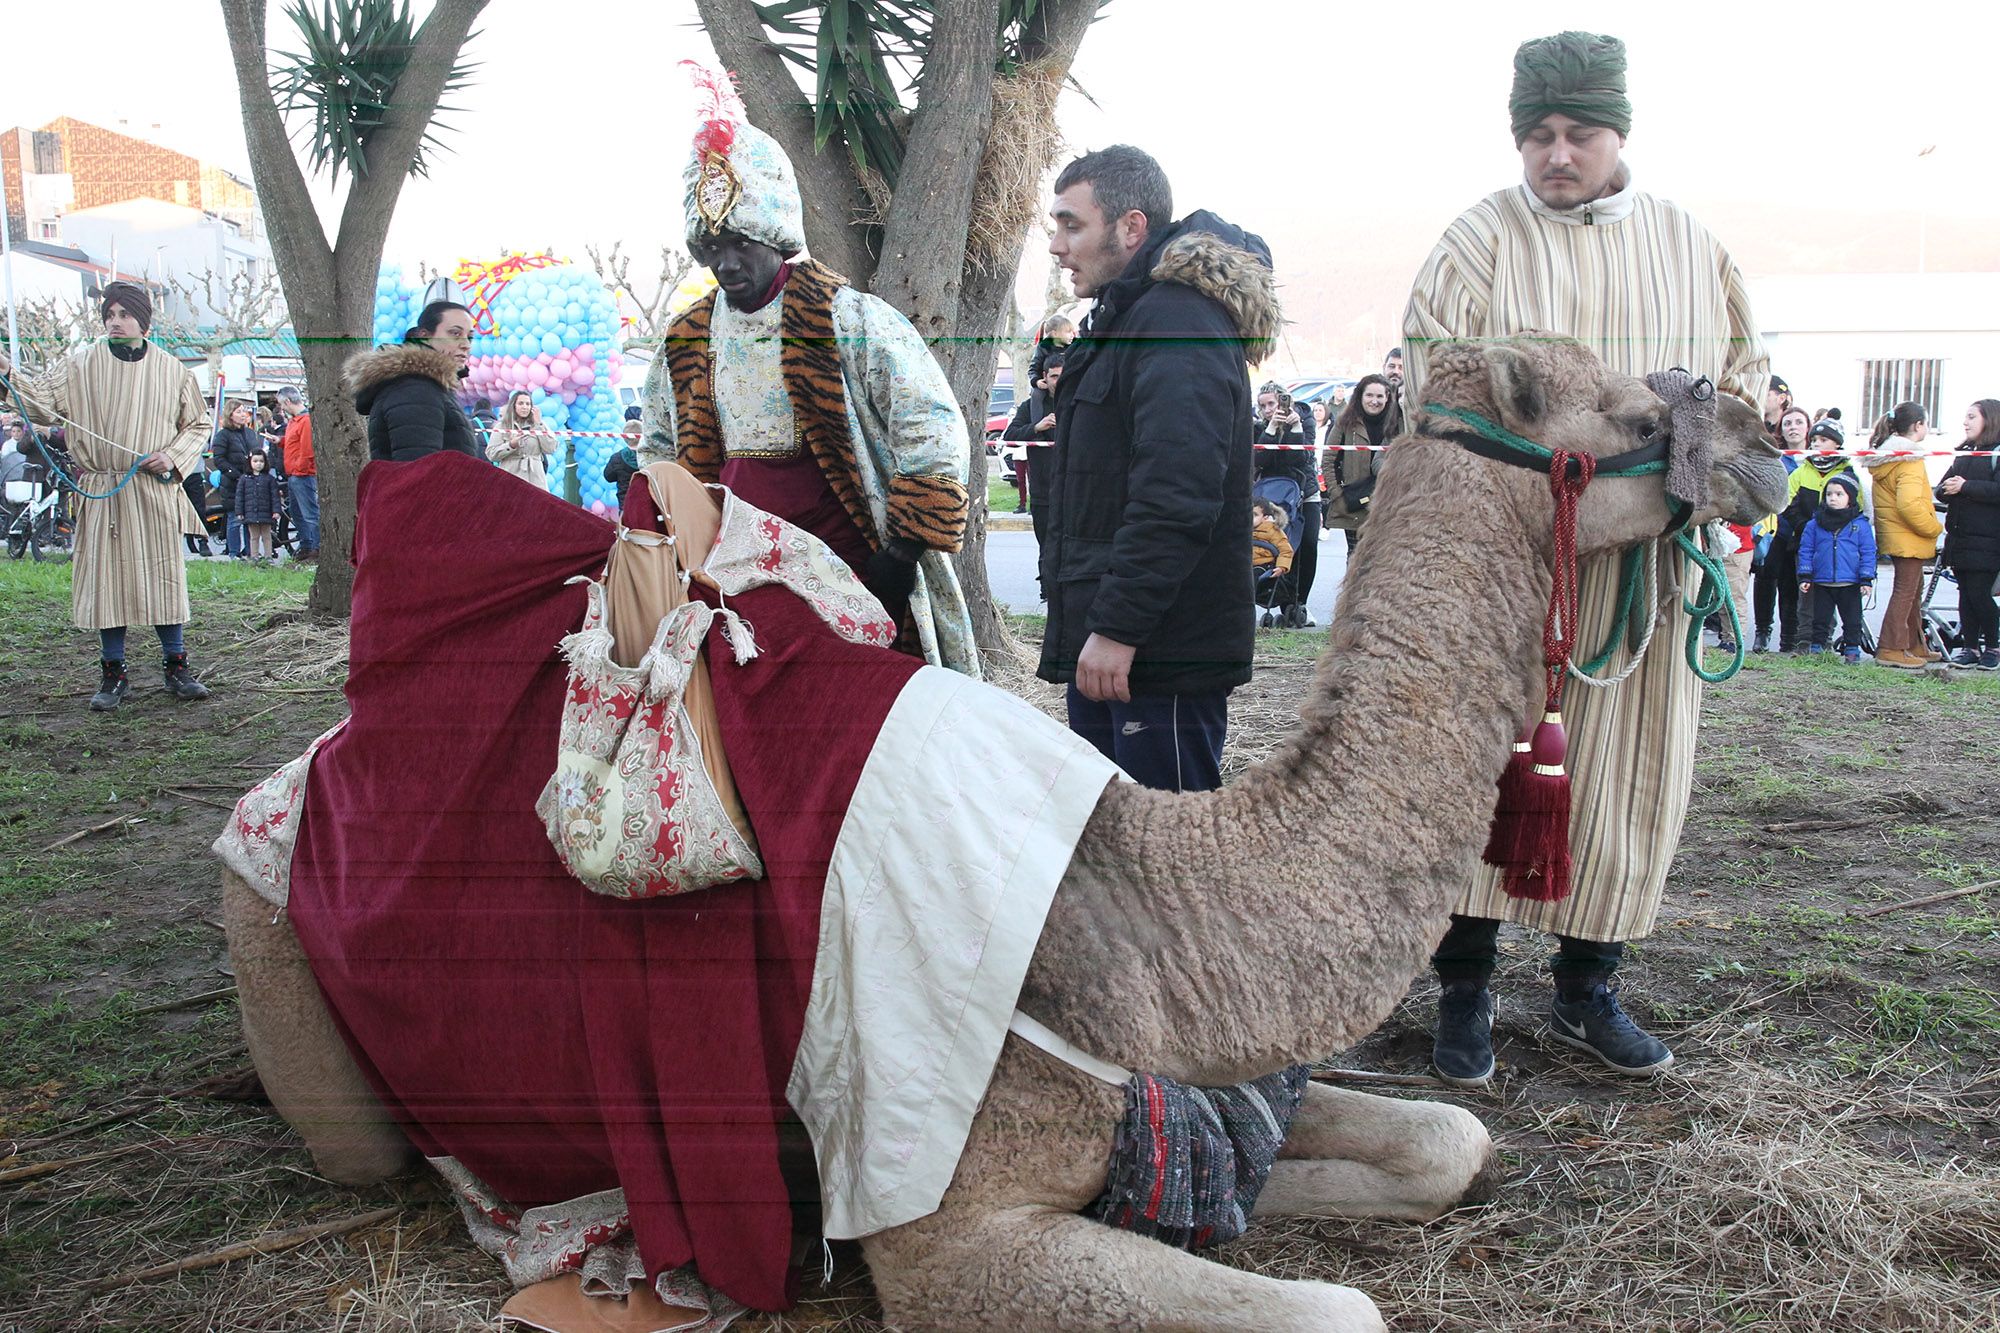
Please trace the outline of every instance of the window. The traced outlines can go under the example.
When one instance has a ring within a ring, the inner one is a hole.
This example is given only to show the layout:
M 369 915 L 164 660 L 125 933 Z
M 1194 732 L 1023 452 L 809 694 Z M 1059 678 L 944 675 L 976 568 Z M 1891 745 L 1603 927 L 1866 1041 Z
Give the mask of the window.
M 1924 407 L 1927 419 L 1935 423 L 1939 418 L 1939 394 L 1943 363 L 1941 359 L 1899 359 L 1862 362 L 1862 418 L 1856 427 L 1865 431 L 1882 416 L 1904 402 L 1916 402 Z

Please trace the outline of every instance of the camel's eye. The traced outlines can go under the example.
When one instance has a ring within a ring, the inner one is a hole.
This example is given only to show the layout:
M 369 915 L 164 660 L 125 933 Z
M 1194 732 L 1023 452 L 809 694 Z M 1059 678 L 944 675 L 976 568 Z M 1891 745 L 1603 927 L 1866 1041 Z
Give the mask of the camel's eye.
M 1641 424 L 1638 429 L 1638 436 L 1643 441 L 1652 442 L 1660 436 L 1660 429 L 1657 423 L 1652 421 L 1648 421 Z

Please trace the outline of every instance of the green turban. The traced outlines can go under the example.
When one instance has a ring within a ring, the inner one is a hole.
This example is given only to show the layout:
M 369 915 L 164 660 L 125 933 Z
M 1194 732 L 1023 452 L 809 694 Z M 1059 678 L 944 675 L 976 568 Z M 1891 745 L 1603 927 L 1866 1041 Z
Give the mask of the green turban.
M 1517 148 L 1546 116 L 1559 113 L 1586 124 L 1610 128 L 1621 135 L 1630 133 L 1632 110 L 1626 94 L 1626 53 L 1624 43 L 1616 37 L 1568 30 L 1560 34 L 1523 43 L 1515 54 L 1510 113 Z

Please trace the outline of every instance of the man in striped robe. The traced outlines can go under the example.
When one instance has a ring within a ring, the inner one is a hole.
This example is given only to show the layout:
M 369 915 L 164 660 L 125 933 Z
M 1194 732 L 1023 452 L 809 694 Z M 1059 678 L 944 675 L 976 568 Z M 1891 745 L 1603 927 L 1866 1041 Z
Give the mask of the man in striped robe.
M 1518 48 L 1510 111 L 1525 170 L 1522 183 L 1488 196 L 1453 222 L 1416 279 L 1405 320 L 1408 408 L 1420 411 L 1429 348 L 1437 342 L 1545 331 L 1581 339 L 1615 372 L 1639 376 L 1680 366 L 1755 405 L 1761 404 L 1769 364 L 1750 312 L 1745 281 L 1727 252 L 1700 224 L 1672 203 L 1637 191 L 1620 156 L 1631 122 L 1623 43 L 1612 37 L 1568 31 Z M 1622 1011 L 1612 979 L 1626 942 L 1651 932 L 1688 807 L 1702 686 L 1680 657 L 1688 625 L 1676 596 L 1649 649 L 1621 685 L 1599 689 L 1572 682 L 1565 697 L 1572 793 L 1573 893 L 1558 903 L 1515 900 L 1502 892 L 1498 871 L 1482 866 L 1462 896 L 1433 961 L 1442 986 L 1434 1062 L 1446 1082 L 1482 1086 L 1493 1072 L 1491 978 L 1500 921 L 1511 921 L 1557 935 L 1550 1032 L 1622 1073 L 1651 1076 L 1672 1062 L 1672 1053 Z M 1616 553 L 1583 562 L 1579 654 L 1598 652 L 1614 630 L 1621 560 Z M 1600 674 L 1617 677 L 1631 661 L 1621 641 Z M 1659 568 L 1671 569 L 1672 548 L 1663 543 Z
M 0 355 L 0 365 L 33 420 L 45 426 L 64 424 L 82 492 L 72 579 L 73 623 L 100 633 L 102 680 L 90 706 L 99 712 L 114 709 L 129 690 L 125 667 L 126 626 L 154 625 L 163 648 L 165 687 L 180 700 L 203 699 L 209 693 L 189 669 L 183 631 L 190 614 L 181 538 L 204 531 L 180 482 L 199 470 L 203 444 L 210 438 L 210 412 L 191 372 L 146 340 L 152 314 L 150 299 L 135 283 L 112 282 L 103 291 L 100 309 L 106 336 L 66 355 L 38 377 L 20 374 Z

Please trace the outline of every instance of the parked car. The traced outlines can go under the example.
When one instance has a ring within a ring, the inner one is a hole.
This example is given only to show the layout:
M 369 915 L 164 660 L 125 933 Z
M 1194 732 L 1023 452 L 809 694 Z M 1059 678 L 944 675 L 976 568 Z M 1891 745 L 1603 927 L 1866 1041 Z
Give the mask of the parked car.
M 988 455 L 998 454 L 998 441 L 1013 417 L 1017 401 L 1012 369 L 1003 367 L 998 370 L 988 404 L 985 433 Z
M 1337 411 L 1345 402 L 1354 385 L 1358 382 L 1356 378 L 1317 376 L 1304 378 L 1290 382 L 1286 387 L 1296 403 L 1308 406 L 1323 400 L 1327 402 L 1330 411 Z

